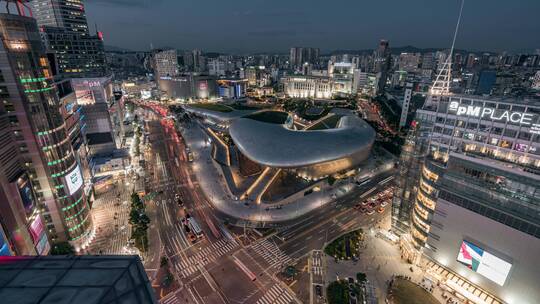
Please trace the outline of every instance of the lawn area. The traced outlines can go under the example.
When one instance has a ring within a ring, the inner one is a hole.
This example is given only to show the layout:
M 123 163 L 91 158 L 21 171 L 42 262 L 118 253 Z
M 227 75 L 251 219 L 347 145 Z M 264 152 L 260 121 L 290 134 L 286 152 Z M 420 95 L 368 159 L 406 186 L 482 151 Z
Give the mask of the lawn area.
M 211 103 L 198 103 L 194 104 L 189 105 L 196 108 L 197 108 L 209 110 L 214 111 L 226 113 L 224 112 L 232 112 L 233 110 L 231 107 L 219 104 Z
M 236 110 L 259 110 L 260 108 L 252 106 L 245 105 L 240 103 L 237 103 L 228 105 L 230 107 Z
M 276 111 L 265 111 L 257 113 L 244 117 L 251 119 L 263 122 L 275 124 L 284 124 L 286 121 L 288 117 L 288 113 L 284 112 Z
M 342 115 L 336 114 L 331 116 L 330 116 L 307 128 L 306 130 L 318 130 L 331 129 L 336 127 Z
M 329 255 L 337 259 L 350 259 L 358 256 L 358 249 L 360 241 L 363 237 L 363 233 L 361 229 L 353 231 L 342 236 L 335 240 L 324 248 L 324 252 Z
M 390 303 L 397 304 L 414 304 L 418 303 L 427 304 L 441 304 L 431 294 L 419 286 L 407 280 L 401 279 L 395 279 L 390 289 L 388 298 L 390 301 Z

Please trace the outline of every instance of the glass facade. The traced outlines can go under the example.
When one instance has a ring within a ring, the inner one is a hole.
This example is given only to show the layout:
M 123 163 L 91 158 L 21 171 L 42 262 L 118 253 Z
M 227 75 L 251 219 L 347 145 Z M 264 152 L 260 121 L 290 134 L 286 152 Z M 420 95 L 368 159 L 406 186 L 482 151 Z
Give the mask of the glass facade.
M 50 66 L 34 19 L 15 15 L 1 14 L 2 38 L 17 89 L 11 92 L 11 102 L 19 112 L 17 115 L 23 115 L 20 120 L 27 121 L 31 131 L 22 133 L 19 144 L 31 145 L 27 150 L 21 150 L 27 163 L 32 167 L 35 174 L 29 175 L 35 180 L 34 184 L 38 185 L 40 197 L 49 233 L 56 237 L 73 242 L 76 247 L 89 235 L 92 226 L 88 203 L 85 198 L 82 179 L 80 175 L 80 170 L 63 117 L 60 111 L 61 106 L 55 86 L 52 82 Z M 54 202 L 55 207 L 44 205 L 45 201 Z M 51 209 L 59 214 L 48 214 Z M 57 218 L 61 222 L 54 222 Z
M 418 124 L 431 127 L 429 134 L 429 150 L 422 162 L 417 184 L 410 188 L 415 190 L 413 209 L 399 201 L 394 208 L 410 212 L 411 233 L 414 245 L 419 249 L 428 246 L 428 237 L 438 238 L 430 233 L 430 226 L 436 224 L 431 221 L 439 197 L 449 202 L 470 210 L 528 234 L 538 237 L 540 229 L 540 152 L 540 103 L 529 101 L 497 101 L 480 99 L 469 96 L 445 96 L 432 103 L 427 103 L 425 107 L 417 112 Z M 420 137 L 416 136 L 415 142 L 421 143 Z

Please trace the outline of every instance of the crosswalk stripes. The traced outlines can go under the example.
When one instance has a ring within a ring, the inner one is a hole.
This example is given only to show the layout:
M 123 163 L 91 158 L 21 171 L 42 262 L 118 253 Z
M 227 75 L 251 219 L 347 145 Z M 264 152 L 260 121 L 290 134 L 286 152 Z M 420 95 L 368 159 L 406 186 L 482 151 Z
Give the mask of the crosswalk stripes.
M 278 284 L 275 284 L 272 288 L 267 291 L 256 303 L 257 304 L 288 304 L 295 303 L 293 296 L 289 294 L 289 292 Z
M 250 247 L 259 255 L 265 259 L 269 264 L 271 268 L 280 268 L 286 265 L 292 261 L 292 259 L 282 251 L 273 243 L 265 239 L 261 241 L 259 241 Z
M 217 242 L 209 246 L 204 248 L 196 254 L 190 257 L 186 260 L 182 259 L 180 263 L 177 268 L 183 277 L 187 277 L 198 271 L 199 267 L 207 264 L 226 254 L 231 251 L 239 245 L 235 240 L 222 239 Z
M 168 296 L 160 300 L 160 304 L 178 304 L 183 303 L 177 298 L 176 294 L 172 294 L 171 296 Z
M 96 230 L 96 236 L 86 251 L 90 253 L 115 254 L 122 254 L 124 245 L 125 247 L 130 234 L 131 227 L 128 223 L 129 215 L 129 204 L 123 204 L 124 201 L 129 201 L 130 192 L 124 188 L 126 187 L 120 186 L 114 186 L 106 192 L 97 195 L 92 207 L 92 217 Z

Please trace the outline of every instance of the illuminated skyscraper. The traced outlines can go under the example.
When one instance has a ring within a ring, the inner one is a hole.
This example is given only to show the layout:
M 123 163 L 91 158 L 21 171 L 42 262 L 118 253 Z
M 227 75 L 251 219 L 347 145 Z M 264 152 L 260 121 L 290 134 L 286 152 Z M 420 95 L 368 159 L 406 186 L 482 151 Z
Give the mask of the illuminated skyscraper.
M 377 75 L 379 79 L 378 84 L 378 93 L 383 91 L 388 77 L 388 73 L 391 67 L 391 61 L 392 61 L 390 48 L 388 40 L 381 40 L 377 49 L 374 55 L 375 58 L 374 63 L 374 70 Z
M 77 248 L 83 247 L 91 236 L 92 224 L 89 207 L 84 191 L 84 184 L 78 159 L 74 151 L 60 107 L 58 91 L 53 83 L 52 74 L 45 49 L 39 35 L 39 31 L 35 20 L 29 17 L 7 14 L 0 14 L 0 68 L 3 76 L 1 80 L 2 101 L 0 111 L 5 113 L 10 124 L 7 130 L 14 135 L 21 159 L 26 166 L 30 182 L 36 193 L 37 209 L 41 212 L 44 222 L 38 221 L 32 229 L 37 235 L 46 230 L 52 241 L 70 241 Z M 6 130 L 5 125 L 1 131 Z
M 57 68 L 60 74 L 68 78 L 78 77 L 100 77 L 106 74 L 104 47 L 102 39 L 102 35 L 99 31 L 95 37 L 89 33 L 83 0 L 30 0 L 31 8 L 39 26 L 42 30 L 43 39 L 48 50 L 54 53 L 56 58 L 57 64 L 51 68 Z

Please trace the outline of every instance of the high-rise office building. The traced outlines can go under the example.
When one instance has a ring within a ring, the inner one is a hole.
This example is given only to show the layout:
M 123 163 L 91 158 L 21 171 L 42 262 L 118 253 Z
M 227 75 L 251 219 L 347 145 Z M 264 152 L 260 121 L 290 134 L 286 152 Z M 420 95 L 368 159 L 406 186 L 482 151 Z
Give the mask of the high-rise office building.
M 38 21 L 38 26 L 47 26 L 65 29 L 67 33 L 72 33 L 79 34 L 83 36 L 88 36 L 89 34 L 88 26 L 83 1 L 81 0 L 31 0 L 31 6 L 34 18 Z
M 540 105 L 539 101 L 486 99 L 478 96 L 444 94 L 428 100 L 423 109 L 418 109 L 415 124 L 424 131 L 414 135 L 413 142 L 420 147 L 419 157 L 404 166 L 419 168 L 408 177 L 419 176 L 402 192 L 409 191 L 409 200 L 400 202 L 401 193 L 396 193 L 397 198 L 394 202 L 394 228 L 410 226 L 409 244 L 430 263 L 445 270 L 438 273 L 448 285 L 473 299 L 475 295 L 462 292 L 465 290 L 478 290 L 477 294 L 510 303 L 540 303 L 540 293 L 531 282 L 537 282 L 540 278 L 536 252 L 540 252 L 540 130 Z
M 421 54 L 419 53 L 401 53 L 399 57 L 399 61 L 398 62 L 399 66 L 399 70 L 413 73 L 417 72 L 420 64 L 421 58 Z
M 319 48 L 301 47 L 294 47 L 290 49 L 289 63 L 291 67 L 301 67 L 304 63 L 308 63 L 315 64 L 319 58 L 320 50 Z
M 99 31 L 96 35 L 91 35 L 89 31 L 83 1 L 81 0 L 31 0 L 30 4 L 34 15 L 37 21 L 39 26 L 42 30 L 41 34 L 48 50 L 56 56 L 56 66 L 51 67 L 58 69 L 59 73 L 68 78 L 93 77 L 98 77 L 103 76 L 107 73 L 106 69 L 104 48 L 102 35 Z
M 156 79 L 163 77 L 172 77 L 178 75 L 178 55 L 176 49 L 172 49 L 168 50 L 163 50 L 157 51 L 153 53 L 152 58 L 153 59 L 152 64 L 154 72 Z
M 0 256 L 47 254 L 50 247 L 47 237 L 43 228 L 43 220 L 37 207 L 36 196 L 25 165 L 16 142 L 15 136 L 20 137 L 19 133 L 12 132 L 12 124 L 7 112 L 0 112 L 0 200 L 2 203 L 0 205 Z M 41 241 L 43 246 L 39 246 Z
M 206 59 L 203 55 L 202 51 L 198 49 L 194 49 L 192 52 L 193 58 L 193 70 L 196 72 L 204 72 L 206 69 Z
M 31 224 L 34 238 L 42 238 L 41 232 L 48 231 L 51 241 L 69 241 L 77 248 L 84 247 L 92 234 L 92 224 L 89 207 L 84 191 L 84 183 L 78 158 L 73 149 L 64 118 L 60 109 L 60 103 L 57 89 L 54 85 L 45 47 L 40 39 L 39 32 L 35 19 L 11 14 L 0 14 L 0 68 L 2 72 L 1 87 L 3 101 L 0 105 L 0 111 L 6 113 L 10 126 L 9 130 L 14 136 L 20 156 L 27 169 L 29 180 L 36 193 L 36 205 L 43 219 Z
M 378 77 L 379 78 L 378 83 L 378 88 L 377 92 L 379 93 L 383 92 L 388 78 L 388 74 L 391 67 L 392 58 L 391 57 L 391 51 L 389 46 L 389 42 L 386 40 L 381 40 L 377 49 L 374 55 L 374 70 Z

